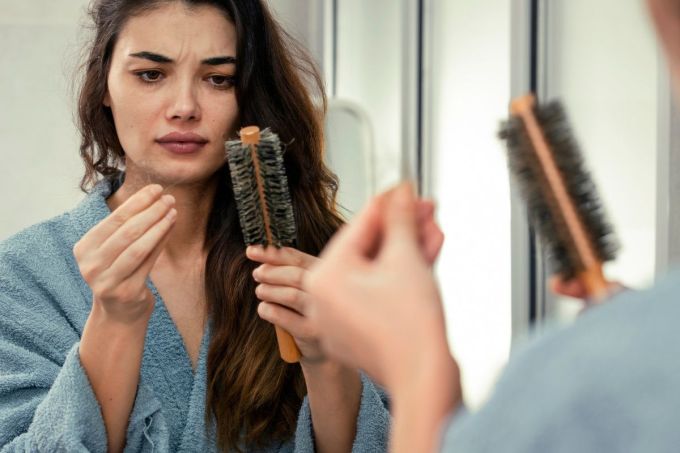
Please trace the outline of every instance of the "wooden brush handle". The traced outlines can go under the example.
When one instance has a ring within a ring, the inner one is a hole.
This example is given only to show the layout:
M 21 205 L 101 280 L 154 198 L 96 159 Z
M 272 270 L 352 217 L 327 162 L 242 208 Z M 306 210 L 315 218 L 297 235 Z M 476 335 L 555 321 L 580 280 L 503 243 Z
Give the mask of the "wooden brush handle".
M 536 100 L 533 95 L 526 95 L 513 100 L 511 104 L 511 113 L 521 118 L 558 209 L 567 229 L 570 241 L 574 248 L 572 254 L 586 269 L 577 276 L 585 287 L 589 301 L 596 303 L 603 301 L 613 294 L 612 284 L 605 279 L 602 270 L 602 263 L 596 253 L 583 223 L 573 201 L 567 189 L 566 184 L 555 161 L 553 152 L 535 115 L 534 110 Z
M 269 213 L 266 204 L 264 188 L 264 183 L 260 176 L 260 164 L 256 149 L 260 141 L 260 129 L 256 126 L 249 126 L 241 129 L 240 132 L 241 139 L 243 143 L 250 146 L 255 177 L 257 183 L 263 218 L 264 225 L 268 246 L 273 244 Z M 300 351 L 292 336 L 282 328 L 275 326 L 275 329 L 281 358 L 288 363 L 294 363 L 299 362 L 301 355 Z
M 590 268 L 580 273 L 578 277 L 585 287 L 589 301 L 593 303 L 599 303 L 604 301 L 617 291 L 615 291 L 616 286 L 605 279 L 601 264 Z
M 278 326 L 275 326 L 275 329 L 281 358 L 288 363 L 295 363 L 300 361 L 301 353 L 291 334 Z

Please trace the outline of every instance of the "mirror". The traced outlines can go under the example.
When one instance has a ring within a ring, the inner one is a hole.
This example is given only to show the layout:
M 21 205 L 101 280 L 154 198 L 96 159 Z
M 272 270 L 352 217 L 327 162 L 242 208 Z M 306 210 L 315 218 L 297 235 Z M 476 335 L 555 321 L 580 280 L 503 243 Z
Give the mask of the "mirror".
M 530 269 L 510 268 L 519 254 L 529 262 L 530 251 L 510 227 L 523 212 L 511 200 L 503 152 L 494 134 L 510 97 L 529 89 L 529 3 L 539 3 L 540 46 L 537 72 L 539 96 L 564 98 L 624 245 L 624 252 L 612 268 L 613 276 L 641 285 L 649 283 L 671 258 L 658 259 L 670 243 L 678 250 L 678 204 L 680 183 L 663 170 L 677 163 L 677 131 L 664 129 L 671 111 L 662 109 L 668 95 L 649 26 L 639 2 L 564 0 L 540 2 L 412 0 L 270 0 L 270 4 L 285 28 L 307 47 L 325 77 L 329 103 L 326 125 L 327 162 L 340 177 L 339 202 L 349 219 L 371 195 L 399 181 L 402 157 L 411 142 L 403 130 L 418 130 L 423 185 L 438 203 L 439 220 L 448 238 L 437 268 L 442 286 L 453 348 L 461 363 L 468 399 L 473 407 L 483 401 L 510 352 L 511 339 L 525 336 L 530 322 L 540 323 L 547 319 L 570 322 L 576 305 L 550 297 L 542 284 L 530 288 Z M 71 209 L 82 197 L 78 185 L 82 169 L 78 154 L 79 138 L 73 122 L 75 105 L 72 82 L 83 41 L 84 0 L 30 1 L 0 3 L 0 147 L 2 154 L 0 169 L 0 240 L 32 224 Z M 536 297 L 536 306 L 529 308 L 514 295 L 521 286 L 520 298 Z M 418 103 L 410 101 L 416 83 Z M 641 149 L 658 149 L 658 154 L 641 153 Z M 608 18 L 609 11 L 616 11 L 616 21 Z M 637 181 L 622 187 L 617 181 Z

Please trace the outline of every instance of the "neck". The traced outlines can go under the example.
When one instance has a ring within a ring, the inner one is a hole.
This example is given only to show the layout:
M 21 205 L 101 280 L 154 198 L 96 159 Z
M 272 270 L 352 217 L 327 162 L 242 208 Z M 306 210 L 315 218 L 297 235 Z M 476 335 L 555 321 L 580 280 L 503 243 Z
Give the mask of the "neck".
M 213 203 L 217 186 L 216 178 L 214 177 L 206 181 L 194 183 L 173 185 L 166 183 L 159 182 L 164 188 L 164 193 L 172 195 L 176 199 L 177 218 L 174 226 L 169 234 L 167 243 L 161 256 L 163 261 L 179 265 L 189 262 L 195 262 L 202 259 L 205 254 L 205 238 L 208 219 Z M 106 201 L 112 211 L 122 205 L 126 200 L 148 184 L 155 182 L 140 178 L 136 178 L 134 174 L 126 173 L 125 180 L 121 187 Z

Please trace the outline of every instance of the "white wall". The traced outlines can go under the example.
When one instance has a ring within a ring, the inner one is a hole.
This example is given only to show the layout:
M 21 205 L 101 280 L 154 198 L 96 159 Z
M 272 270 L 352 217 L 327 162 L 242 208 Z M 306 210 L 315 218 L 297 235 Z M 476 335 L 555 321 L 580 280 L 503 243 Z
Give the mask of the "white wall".
M 79 23 L 84 11 L 85 0 L 52 0 L 48 2 L 0 2 L 0 11 L 0 184 L 0 240 L 29 225 L 60 213 L 74 206 L 81 197 L 78 185 L 82 167 L 78 152 L 78 139 L 73 121 L 74 104 L 70 91 L 70 82 L 78 60 Z

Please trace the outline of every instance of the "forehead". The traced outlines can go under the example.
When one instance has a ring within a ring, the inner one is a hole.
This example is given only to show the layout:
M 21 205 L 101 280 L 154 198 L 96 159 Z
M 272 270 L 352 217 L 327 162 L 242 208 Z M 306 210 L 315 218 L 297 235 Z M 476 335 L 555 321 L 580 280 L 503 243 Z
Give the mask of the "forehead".
M 204 5 L 189 7 L 182 2 L 178 1 L 165 4 L 129 19 L 120 32 L 116 46 L 116 50 L 121 50 L 126 55 L 133 52 L 146 51 L 153 51 L 167 56 L 174 59 L 178 59 L 189 54 L 196 54 L 202 58 L 220 55 L 235 56 L 237 40 L 235 26 L 225 16 L 223 12 L 214 6 Z

